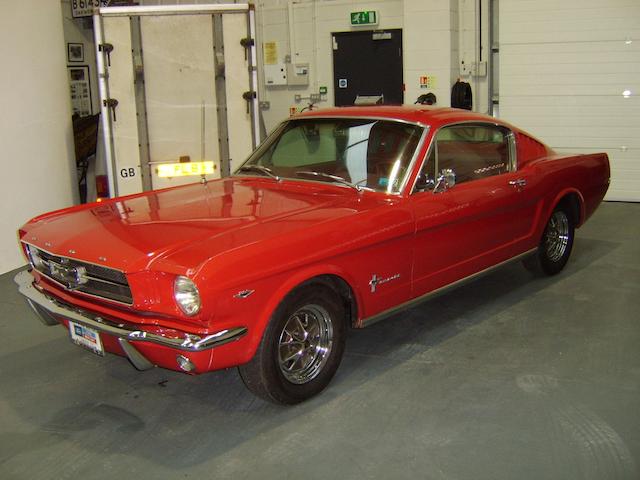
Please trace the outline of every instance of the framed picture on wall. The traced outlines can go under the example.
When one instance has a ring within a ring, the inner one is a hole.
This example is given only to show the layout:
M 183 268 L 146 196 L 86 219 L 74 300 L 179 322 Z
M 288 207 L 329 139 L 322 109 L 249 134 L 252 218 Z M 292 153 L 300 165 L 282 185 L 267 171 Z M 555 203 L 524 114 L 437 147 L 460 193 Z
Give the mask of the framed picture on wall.
M 68 73 L 70 89 L 72 113 L 82 117 L 92 115 L 92 105 L 90 81 L 89 70 L 89 66 L 85 65 L 80 65 L 76 66 L 68 66 Z
M 81 43 L 68 43 L 68 62 L 84 62 L 84 45 Z

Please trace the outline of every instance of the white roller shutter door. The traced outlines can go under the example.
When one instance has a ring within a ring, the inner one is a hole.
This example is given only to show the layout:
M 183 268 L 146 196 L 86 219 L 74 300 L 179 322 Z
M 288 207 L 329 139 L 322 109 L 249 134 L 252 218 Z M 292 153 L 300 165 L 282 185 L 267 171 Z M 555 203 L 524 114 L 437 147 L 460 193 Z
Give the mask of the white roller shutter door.
M 582 153 L 600 151 L 608 152 L 611 163 L 612 181 L 606 200 L 640 201 L 640 2 L 635 0 L 504 0 L 500 2 L 499 21 L 500 61 L 500 116 L 527 130 L 560 152 Z

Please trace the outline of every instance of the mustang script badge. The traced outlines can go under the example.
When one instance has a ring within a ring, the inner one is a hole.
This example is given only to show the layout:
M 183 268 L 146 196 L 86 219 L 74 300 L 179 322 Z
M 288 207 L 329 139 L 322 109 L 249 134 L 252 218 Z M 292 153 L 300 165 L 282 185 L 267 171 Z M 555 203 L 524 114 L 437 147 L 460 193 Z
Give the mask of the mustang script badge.
M 373 275 L 369 283 L 369 284 L 371 288 L 371 293 L 375 293 L 378 285 L 381 285 L 400 278 L 400 273 L 384 278 L 378 278 L 376 274 L 373 274 Z

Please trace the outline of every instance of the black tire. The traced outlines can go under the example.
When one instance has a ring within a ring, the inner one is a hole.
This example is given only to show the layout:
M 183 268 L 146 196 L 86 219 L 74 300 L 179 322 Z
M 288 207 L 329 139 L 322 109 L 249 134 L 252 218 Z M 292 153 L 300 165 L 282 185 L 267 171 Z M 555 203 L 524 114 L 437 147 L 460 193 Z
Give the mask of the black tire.
M 547 223 L 544 231 L 536 254 L 524 260 L 525 267 L 537 274 L 554 275 L 560 272 L 565 266 L 570 256 L 574 240 L 575 228 L 574 222 L 572 216 L 569 211 L 561 206 L 558 206 L 553 212 Z
M 294 290 L 283 300 L 274 313 L 268 325 L 255 355 L 249 363 L 238 367 L 240 375 L 247 388 L 256 395 L 271 402 L 283 404 L 295 404 L 311 398 L 323 390 L 330 382 L 338 368 L 344 351 L 346 331 L 346 312 L 344 304 L 338 294 L 331 288 L 321 283 L 313 283 L 304 285 Z

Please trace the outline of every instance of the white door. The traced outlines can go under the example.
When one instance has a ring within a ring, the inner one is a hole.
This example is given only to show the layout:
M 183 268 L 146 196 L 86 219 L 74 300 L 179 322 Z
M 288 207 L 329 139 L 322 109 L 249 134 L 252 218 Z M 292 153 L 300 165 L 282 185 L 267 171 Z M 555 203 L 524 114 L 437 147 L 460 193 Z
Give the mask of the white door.
M 500 79 L 500 116 L 527 130 L 560 152 L 585 153 L 603 151 L 609 154 L 611 165 L 611 184 L 606 200 L 640 201 L 640 3 L 636 0 L 541 0 L 537 1 L 500 1 L 499 7 Z

